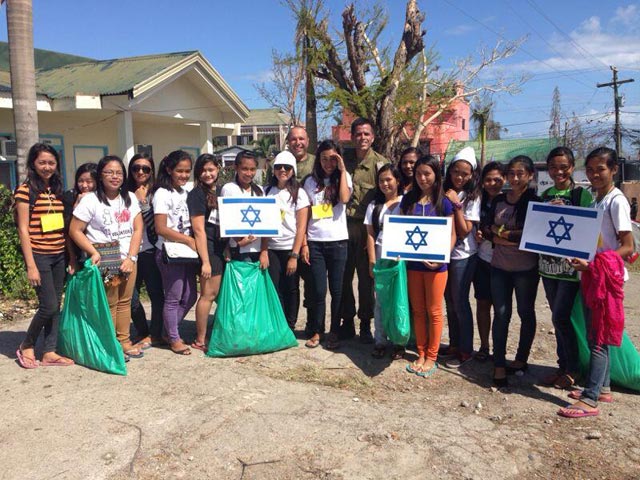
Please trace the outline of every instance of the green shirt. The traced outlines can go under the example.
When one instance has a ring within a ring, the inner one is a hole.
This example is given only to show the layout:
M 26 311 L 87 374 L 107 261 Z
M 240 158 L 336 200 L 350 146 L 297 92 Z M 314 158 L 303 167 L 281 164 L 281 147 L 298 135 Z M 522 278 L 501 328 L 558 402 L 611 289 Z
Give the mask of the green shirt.
M 367 207 L 374 198 L 376 185 L 376 174 L 378 169 L 384 165 L 390 163 L 387 159 L 370 148 L 362 161 L 358 162 L 355 155 L 355 150 L 350 150 L 345 153 L 344 159 L 347 170 L 352 176 L 353 184 L 353 194 L 347 207 L 347 217 L 353 219 L 364 220 Z
M 542 276 L 555 279 L 573 281 L 577 282 L 579 279 L 575 270 L 566 259 L 548 255 L 539 255 L 539 271 Z M 555 199 L 561 199 L 565 205 L 572 205 L 572 188 L 560 190 L 553 186 L 543 192 L 541 196 L 542 200 L 547 203 Z M 587 189 L 581 188 L 579 200 L 577 206 L 588 207 L 592 204 L 593 198 Z
M 298 161 L 296 167 L 297 171 L 296 178 L 301 185 L 306 176 L 312 174 L 313 168 L 315 161 L 315 155 L 311 154 L 312 153 L 307 153 L 305 160 Z

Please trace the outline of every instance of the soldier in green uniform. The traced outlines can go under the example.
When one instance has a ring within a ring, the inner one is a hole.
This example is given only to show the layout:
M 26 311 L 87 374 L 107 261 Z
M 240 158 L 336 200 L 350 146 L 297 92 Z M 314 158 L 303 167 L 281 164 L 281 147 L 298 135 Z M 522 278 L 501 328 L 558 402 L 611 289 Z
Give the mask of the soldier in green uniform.
M 351 124 L 351 139 L 355 148 L 344 155 L 345 165 L 353 180 L 353 195 L 347 207 L 347 222 L 349 237 L 347 262 L 344 275 L 342 299 L 342 323 L 340 337 L 344 339 L 354 338 L 355 334 L 354 318 L 356 314 L 355 300 L 352 286 L 355 270 L 358 275 L 358 307 L 357 314 L 360 319 L 360 340 L 364 343 L 372 343 L 371 322 L 374 306 L 373 281 L 369 273 L 369 262 L 366 248 L 367 232 L 363 222 L 368 204 L 373 200 L 376 186 L 376 172 L 381 166 L 390 162 L 371 148 L 375 139 L 372 121 L 360 117 Z
M 306 130 L 300 126 L 295 126 L 290 129 L 286 139 L 289 151 L 296 157 L 297 165 L 297 172 L 296 176 L 299 183 L 302 185 L 304 179 L 307 175 L 311 174 L 316 156 L 307 151 L 309 143 L 309 139 Z
M 307 151 L 309 143 L 309 139 L 305 128 L 300 126 L 294 126 L 289 131 L 286 138 L 288 149 L 296 158 L 296 177 L 301 186 L 306 177 L 312 173 L 315 160 L 315 156 Z M 311 284 L 312 278 L 310 268 L 301 258 L 298 262 L 298 271 L 304 283 L 304 300 L 303 304 L 307 309 L 307 319 L 314 318 L 313 307 L 315 304 L 312 297 L 313 291 Z M 309 341 L 306 345 L 312 347 L 318 346 L 316 342 Z M 308 328 L 305 328 L 308 338 L 312 336 Z M 306 246 L 306 237 L 303 245 Z

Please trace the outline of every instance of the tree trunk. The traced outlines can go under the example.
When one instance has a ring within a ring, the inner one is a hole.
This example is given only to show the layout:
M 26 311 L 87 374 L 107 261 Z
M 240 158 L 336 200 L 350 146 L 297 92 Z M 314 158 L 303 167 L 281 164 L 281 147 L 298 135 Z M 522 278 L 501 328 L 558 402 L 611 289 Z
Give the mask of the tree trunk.
M 33 36 L 32 0 L 7 0 L 7 20 L 12 98 L 13 105 L 14 125 L 17 144 L 18 164 L 18 181 L 24 180 L 27 172 L 26 166 L 27 154 L 31 146 L 38 141 L 38 118 L 37 114 Z
M 486 121 L 484 121 L 481 127 L 481 150 L 480 167 L 483 168 L 485 164 L 485 150 L 487 137 L 486 133 L 487 129 Z
M 316 151 L 318 139 L 317 124 L 317 101 L 316 97 L 313 72 L 311 70 L 309 58 L 310 40 L 307 36 L 304 40 L 305 44 L 305 122 L 305 126 L 309 140 L 308 150 L 313 153 Z

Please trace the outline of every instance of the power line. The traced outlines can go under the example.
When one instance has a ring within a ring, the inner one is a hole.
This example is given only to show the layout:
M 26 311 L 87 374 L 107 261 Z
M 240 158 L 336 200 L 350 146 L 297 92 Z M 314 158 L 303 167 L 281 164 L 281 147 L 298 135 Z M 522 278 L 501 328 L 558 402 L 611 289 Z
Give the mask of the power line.
M 479 24 L 497 36 L 504 41 L 508 41 L 503 35 L 480 20 L 474 17 L 451 1 L 452 0 L 442 0 L 447 4 L 459 11 L 464 15 L 473 21 Z M 589 88 L 593 88 L 586 83 L 563 72 L 555 68 L 551 65 L 537 57 L 533 54 L 521 46 L 519 49 L 526 54 L 535 60 L 546 66 L 550 69 L 555 71 L 563 76 L 583 85 Z

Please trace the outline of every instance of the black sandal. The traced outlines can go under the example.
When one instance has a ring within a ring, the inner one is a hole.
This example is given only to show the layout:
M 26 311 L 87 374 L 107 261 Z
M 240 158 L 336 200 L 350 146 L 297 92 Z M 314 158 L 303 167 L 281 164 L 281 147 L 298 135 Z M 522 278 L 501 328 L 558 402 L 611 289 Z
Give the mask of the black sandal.
M 396 346 L 391 356 L 392 360 L 400 360 L 404 358 L 405 350 L 405 348 L 401 346 Z

